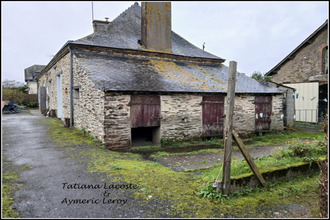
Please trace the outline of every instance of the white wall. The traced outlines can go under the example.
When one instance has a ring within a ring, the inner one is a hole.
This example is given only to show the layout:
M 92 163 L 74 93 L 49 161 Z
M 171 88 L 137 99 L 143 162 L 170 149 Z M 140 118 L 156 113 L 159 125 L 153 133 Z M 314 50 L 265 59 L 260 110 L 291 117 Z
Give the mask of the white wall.
M 305 83 L 287 84 L 283 84 L 289 86 L 296 89 L 295 96 L 296 121 L 314 122 L 315 123 L 317 122 L 318 114 L 319 89 L 319 83 L 317 82 L 313 82 L 309 83 Z

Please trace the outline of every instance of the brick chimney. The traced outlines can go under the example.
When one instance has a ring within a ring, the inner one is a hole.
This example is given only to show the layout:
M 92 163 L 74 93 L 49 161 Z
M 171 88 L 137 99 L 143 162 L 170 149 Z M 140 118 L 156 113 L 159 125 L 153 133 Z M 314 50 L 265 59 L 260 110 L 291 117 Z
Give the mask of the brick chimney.
M 171 2 L 142 2 L 141 7 L 141 44 L 147 49 L 171 53 L 172 51 L 171 26 Z
M 94 33 L 99 30 L 103 29 L 111 22 L 109 22 L 107 17 L 106 19 L 105 17 L 106 21 L 98 20 L 93 20 L 93 25 Z

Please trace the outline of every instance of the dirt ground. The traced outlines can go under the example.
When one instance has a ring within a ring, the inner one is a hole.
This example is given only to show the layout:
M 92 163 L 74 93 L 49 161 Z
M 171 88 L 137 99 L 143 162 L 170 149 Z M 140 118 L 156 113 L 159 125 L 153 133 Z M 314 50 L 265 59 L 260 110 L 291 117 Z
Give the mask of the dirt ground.
M 152 160 L 158 162 L 165 166 L 171 167 L 173 170 L 178 171 L 192 170 L 196 169 L 207 168 L 213 166 L 217 164 L 222 163 L 223 157 L 223 152 L 218 153 L 204 153 L 194 154 L 176 155 L 160 157 L 155 158 Z M 256 158 L 272 154 L 280 150 L 279 148 L 287 149 L 287 145 L 276 145 L 274 146 L 264 146 L 252 147 L 248 149 L 248 151 L 252 158 Z M 232 155 L 232 159 L 244 159 L 242 153 L 238 150 L 233 150 Z

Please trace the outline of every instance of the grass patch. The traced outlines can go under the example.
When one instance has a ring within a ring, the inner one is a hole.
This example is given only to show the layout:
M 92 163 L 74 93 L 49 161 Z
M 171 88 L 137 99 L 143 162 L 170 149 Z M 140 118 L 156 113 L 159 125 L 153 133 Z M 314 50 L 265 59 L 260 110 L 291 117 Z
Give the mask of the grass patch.
M 261 172 L 274 168 L 288 167 L 293 164 L 300 162 L 304 162 L 302 158 L 286 158 L 278 159 L 274 157 L 270 156 L 263 156 L 265 157 L 258 158 L 254 160 L 254 161 L 256 165 L 260 171 Z M 232 160 L 231 167 L 231 175 L 232 177 L 237 176 L 244 174 L 248 174 L 252 173 L 252 172 L 249 166 L 245 160 Z M 210 170 L 202 174 L 202 179 L 207 182 L 210 182 L 215 180 L 219 173 L 219 171 L 222 166 L 218 164 L 210 168 L 207 169 Z M 219 179 L 221 179 L 223 175 L 220 175 Z
M 171 156 L 186 155 L 190 155 L 204 153 L 219 153 L 223 151 L 223 149 L 202 149 L 200 150 L 188 152 L 171 153 L 169 152 L 158 152 L 150 155 L 152 156 L 149 157 L 154 158 L 163 157 L 167 156 Z
M 312 139 L 318 137 L 324 138 L 325 134 L 325 133 L 321 132 L 315 133 L 310 133 L 301 131 L 293 130 L 292 132 L 288 131 L 282 131 L 266 133 L 261 136 L 255 135 L 257 134 L 250 135 L 249 140 L 250 138 L 249 142 L 252 142 L 247 146 L 267 146 L 276 145 L 287 144 L 289 140 L 290 141 L 297 139 Z
M 17 183 L 18 175 L 22 171 L 27 169 L 31 169 L 31 167 L 29 166 L 14 166 L 3 157 L 2 160 L 3 167 L 2 178 L 2 217 L 5 218 L 20 218 L 20 214 L 12 207 L 12 203 L 14 202 L 14 192 L 18 190 L 22 185 Z
M 267 213 L 256 211 L 262 207 L 272 207 L 277 205 L 294 203 L 299 204 L 313 206 L 319 195 L 318 188 L 317 176 L 293 178 L 289 181 L 284 181 L 271 185 L 272 189 L 261 189 L 246 191 L 245 194 L 235 194 L 222 201 L 202 198 L 198 193 L 205 182 L 201 176 L 191 176 L 184 172 L 176 172 L 155 162 L 143 160 L 142 156 L 137 154 L 131 153 L 116 152 L 99 148 L 95 143 L 94 148 L 87 148 L 83 151 L 74 153 L 74 157 L 78 159 L 83 158 L 88 164 L 88 172 L 102 173 L 107 175 L 106 181 L 113 183 L 130 183 L 139 185 L 136 190 L 132 190 L 131 194 L 142 207 L 146 207 L 148 217 L 154 217 L 165 216 L 169 217 L 202 218 L 206 218 L 223 217 L 224 214 L 237 217 L 244 217 L 247 210 L 250 217 L 267 217 Z M 58 133 L 61 130 L 66 137 L 65 141 L 75 144 L 83 142 L 87 144 L 88 138 L 83 137 L 70 129 L 64 128 L 57 123 L 51 123 L 52 130 L 51 135 L 55 140 L 64 142 Z M 311 207 L 315 210 L 315 215 L 308 217 L 317 217 L 317 207 Z M 305 201 L 313 201 L 313 204 L 309 204 Z
M 254 160 L 254 161 L 260 172 L 266 171 L 273 168 L 277 168 L 288 167 L 294 164 L 301 162 L 310 162 L 318 160 L 321 157 L 327 155 L 327 144 L 322 136 L 318 136 L 308 141 L 303 141 L 299 139 L 292 138 L 291 141 L 288 141 L 288 149 L 283 151 L 283 148 L 279 147 L 279 151 L 273 155 L 261 157 Z M 231 176 L 238 176 L 244 174 L 248 174 L 252 173 L 252 172 L 246 160 L 237 160 L 233 159 L 231 165 Z M 203 181 L 214 181 L 218 175 L 221 165 L 218 164 L 210 168 L 209 167 L 209 171 L 202 174 Z M 222 178 L 221 174 L 219 179 Z
M 62 144 L 68 143 L 77 144 L 81 144 L 85 143 L 92 146 L 99 146 L 100 148 L 104 148 L 104 147 L 99 141 L 99 140 L 91 135 L 83 129 L 70 128 L 64 127 L 64 126 L 60 120 L 52 118 L 46 118 L 41 120 L 43 124 L 45 124 L 50 125 L 49 130 L 50 135 L 51 135 L 53 140 L 54 140 L 58 143 L 64 143 Z

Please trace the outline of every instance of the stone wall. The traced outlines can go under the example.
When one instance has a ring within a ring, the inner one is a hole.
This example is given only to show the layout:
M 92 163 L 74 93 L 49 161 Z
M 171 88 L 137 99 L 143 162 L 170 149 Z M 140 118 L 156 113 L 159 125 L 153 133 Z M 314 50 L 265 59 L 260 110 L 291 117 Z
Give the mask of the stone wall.
M 179 140 L 190 139 L 194 137 L 199 137 L 202 133 L 202 105 L 199 104 L 202 102 L 202 95 L 177 94 L 173 94 L 171 95 L 162 95 L 161 98 L 161 139 L 166 140 Z
M 37 94 L 37 82 L 35 81 L 29 81 L 27 82 L 27 86 L 29 89 L 28 94 Z
M 281 84 L 286 83 L 290 83 L 309 82 L 309 78 L 316 75 L 322 75 L 322 52 L 323 48 L 327 45 L 328 33 L 328 28 L 321 33 L 321 34 L 316 37 L 312 43 L 304 47 L 299 51 L 298 51 L 293 59 L 287 61 L 278 71 L 278 73 L 272 76 L 272 81 Z
M 131 137 L 130 108 L 129 104 L 131 95 L 117 92 L 109 92 L 105 93 L 95 87 L 94 83 L 90 80 L 82 64 L 78 63 L 77 59 L 73 55 L 73 66 L 74 78 L 73 83 L 75 96 L 73 100 L 74 117 L 73 119 L 74 127 L 80 129 L 84 128 L 87 132 L 96 137 L 106 145 L 113 148 L 120 147 L 127 147 L 131 145 Z M 175 93 L 177 94 L 171 94 L 161 95 L 161 125 L 159 139 L 176 141 L 202 137 L 202 94 Z M 56 76 L 62 73 L 63 121 L 70 116 L 70 57 L 68 53 L 52 67 L 39 81 L 40 86 L 46 86 L 48 89 L 48 106 L 50 110 L 57 110 L 57 83 Z M 253 133 L 255 130 L 255 114 L 254 95 L 247 95 L 237 94 L 235 100 L 234 128 L 238 133 L 243 134 Z M 278 95 L 274 95 L 272 107 L 273 114 L 272 118 L 271 129 L 275 130 L 279 130 L 283 129 L 283 119 L 281 119 L 283 94 Z M 67 93 L 64 92 L 67 88 Z
M 284 98 L 283 94 L 279 94 L 277 95 L 273 95 L 272 100 L 272 114 L 270 130 L 283 130 L 284 128 L 284 119 L 280 117 L 283 113 L 283 98 Z
M 104 114 L 105 110 L 105 93 L 101 90 L 97 89 L 94 84 L 89 78 L 85 69 L 78 63 L 77 58 L 73 55 L 73 72 L 74 76 L 73 85 L 74 90 L 73 107 L 73 123 L 75 128 L 81 129 L 85 128 L 85 131 L 96 137 L 103 142 L 105 138 L 104 126 L 105 116 Z M 67 101 L 69 105 L 69 98 Z
M 161 96 L 161 114 L 162 118 L 161 123 L 161 139 L 179 140 L 190 139 L 196 137 L 201 137 L 202 133 L 202 107 L 200 104 L 202 101 L 202 95 L 177 94 L 165 95 Z M 238 133 L 244 135 L 255 132 L 255 104 L 253 103 L 255 99 L 254 95 L 237 94 L 235 97 L 234 116 L 234 122 L 233 127 Z M 273 95 L 272 102 L 272 111 L 271 130 L 284 130 L 283 118 L 281 118 L 282 113 L 282 108 L 283 94 L 276 95 Z M 227 100 L 225 97 L 225 110 L 226 112 Z
M 104 142 L 107 146 L 111 148 L 120 147 L 127 147 L 131 145 L 131 136 L 130 113 L 130 108 L 129 104 L 130 100 L 130 95 L 124 95 L 126 94 L 111 92 L 113 93 L 106 93 L 105 101 L 104 106 L 104 132 L 105 130 Z
M 70 91 L 70 56 L 71 55 L 67 54 L 61 59 L 44 74 L 39 80 L 39 86 L 43 86 L 46 87 L 47 95 L 47 105 L 46 107 L 50 110 L 57 110 L 57 75 L 61 74 L 62 78 L 62 92 L 63 114 L 62 120 L 64 121 L 64 118 L 69 118 L 70 116 L 70 106 L 69 102 L 70 96 L 69 89 Z M 67 88 L 68 92 L 69 93 L 65 93 L 65 88 Z
M 234 113 L 233 120 L 234 120 L 233 125 L 234 130 L 240 134 L 244 134 L 244 135 L 255 132 L 255 106 L 253 103 L 255 96 L 251 95 L 237 94 L 235 97 Z M 227 102 L 227 98 L 226 96 L 225 103 L 225 113 L 226 115 Z

